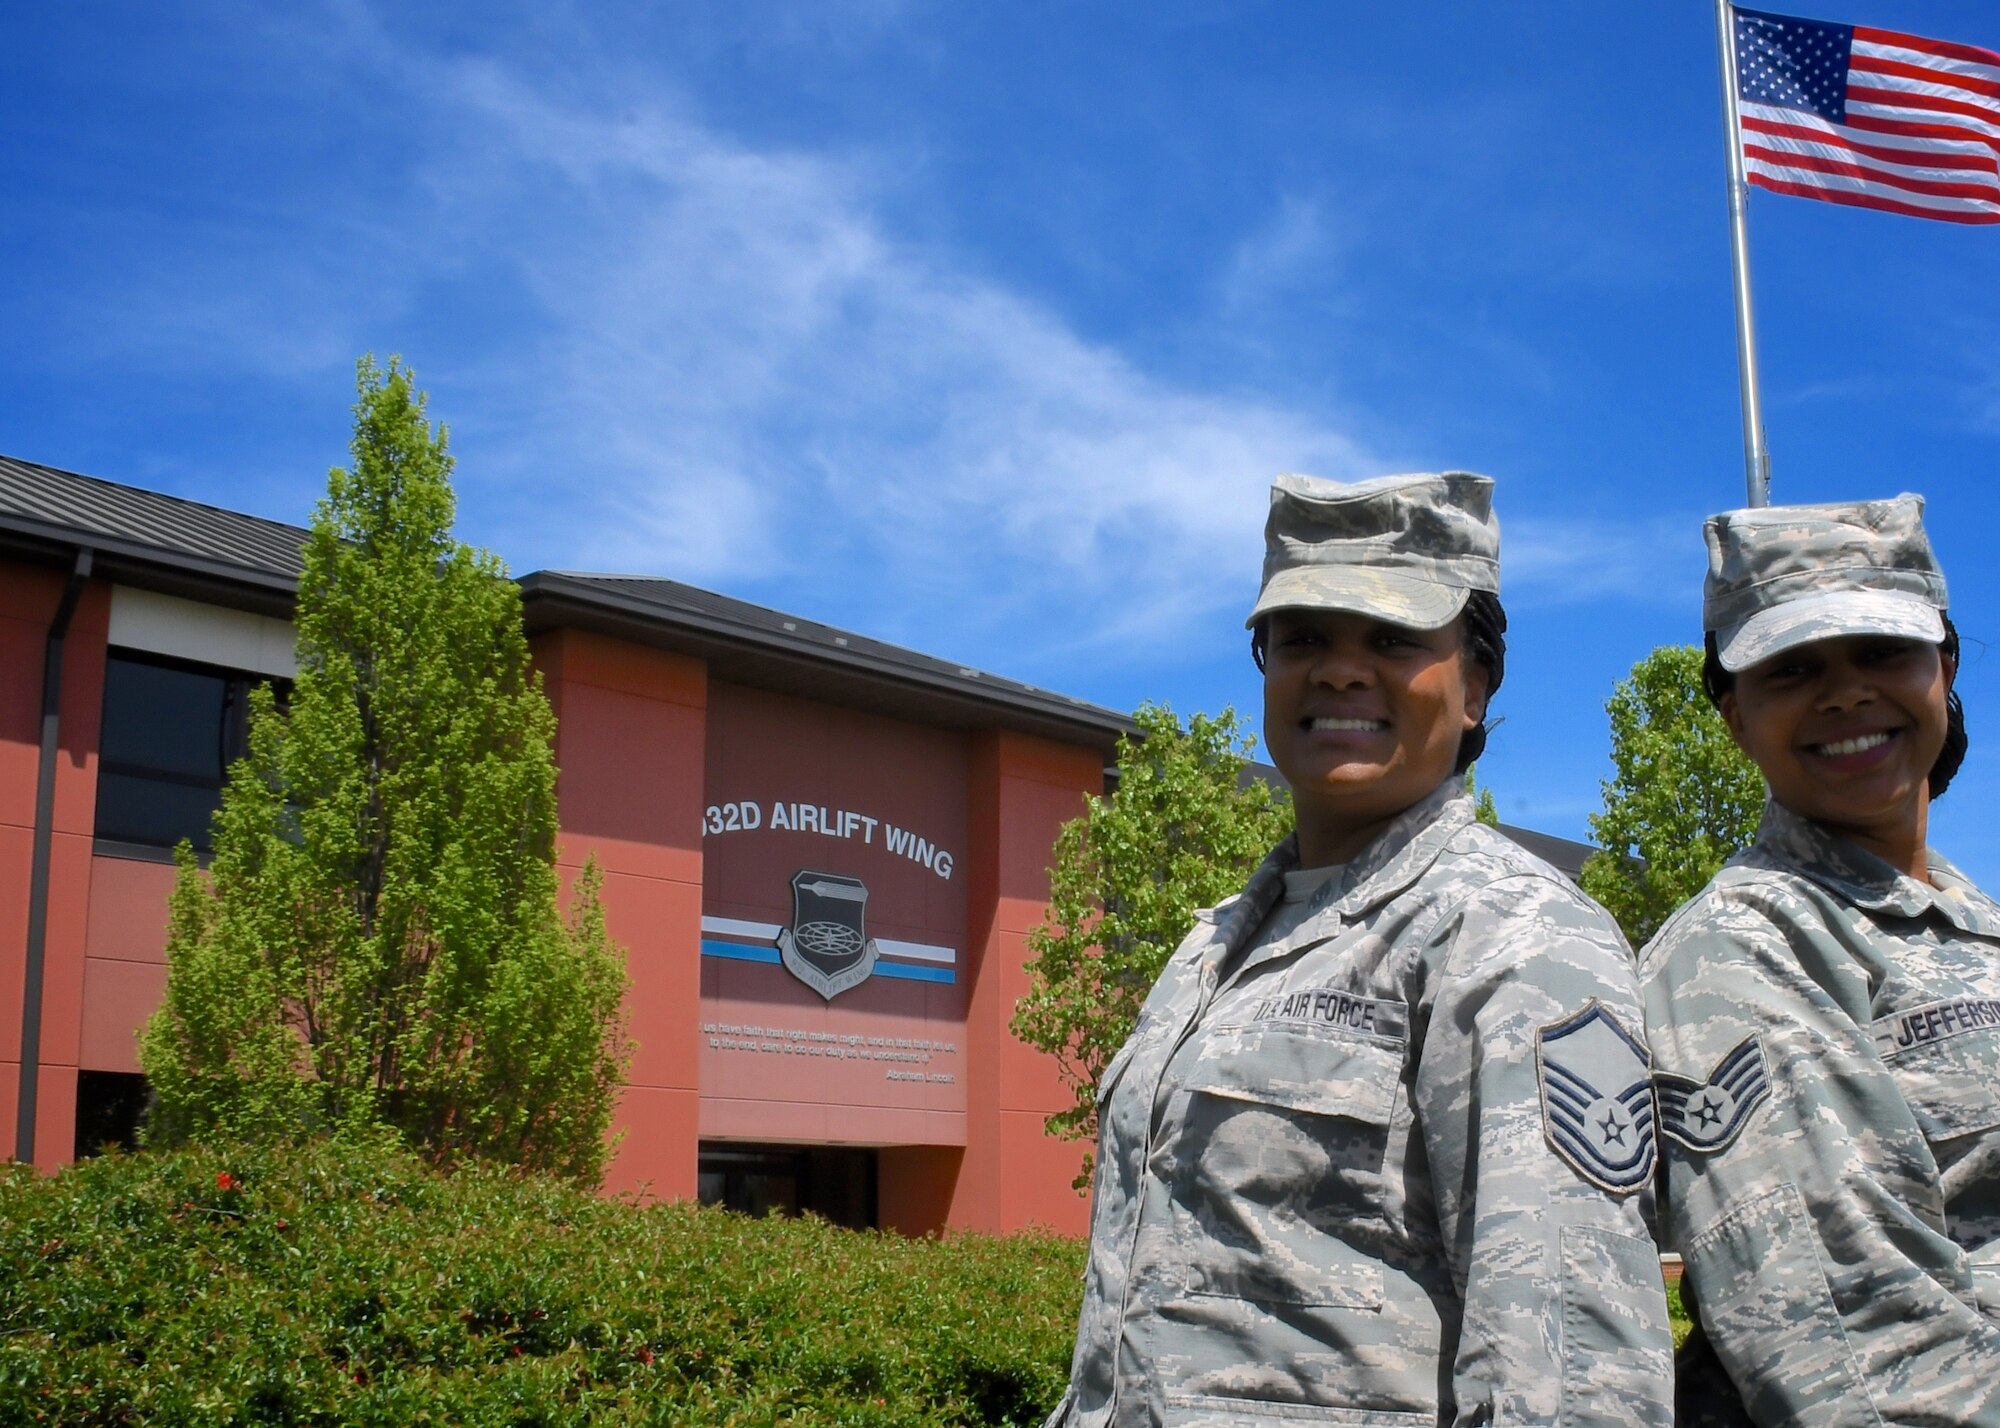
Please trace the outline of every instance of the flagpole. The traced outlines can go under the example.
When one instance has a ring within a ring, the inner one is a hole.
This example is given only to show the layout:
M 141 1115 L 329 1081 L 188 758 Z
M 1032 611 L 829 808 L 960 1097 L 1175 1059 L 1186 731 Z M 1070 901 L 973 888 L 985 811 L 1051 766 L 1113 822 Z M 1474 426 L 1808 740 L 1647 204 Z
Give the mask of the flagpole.
M 1729 194 L 1739 380 L 1748 504 L 1754 507 L 1769 505 L 1769 462 L 1762 419 L 1753 327 L 1747 233 L 1747 193 L 1741 144 L 1733 18 L 1734 10 L 1731 0 L 1715 0 L 1728 163 Z

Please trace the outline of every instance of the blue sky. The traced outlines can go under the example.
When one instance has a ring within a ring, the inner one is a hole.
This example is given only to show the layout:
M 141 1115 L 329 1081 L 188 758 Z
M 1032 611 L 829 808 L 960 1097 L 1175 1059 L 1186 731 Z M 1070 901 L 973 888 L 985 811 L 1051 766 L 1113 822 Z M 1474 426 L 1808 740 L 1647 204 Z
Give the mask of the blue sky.
M 1267 482 L 1285 469 L 1338 477 L 1461 467 L 1497 477 L 1511 641 L 1500 728 L 1480 769 L 1508 820 L 1582 837 L 1608 765 L 1603 699 L 1654 644 L 1699 639 L 1700 520 L 1743 497 L 1712 11 L 1707 4 L 929 3 L 923 0 L 403 7 L 306 1 L 286 6 L 42 6 L 13 16 L 0 66 L 0 452 L 301 523 L 344 450 L 356 354 L 403 354 L 415 367 L 457 451 L 461 536 L 532 568 L 665 574 L 1117 707 L 1258 708 L 1240 620 L 1255 592 Z M 1966 646 L 1973 755 L 1934 819 L 1934 841 L 1990 885 L 2000 881 L 2000 681 L 2000 585 L 1990 559 L 2000 438 L 2000 233 L 1755 194 L 1750 221 L 1776 499 L 1823 500 L 1924 491 Z M 1869 10 L 1810 13 L 2000 48 L 2000 12 L 1976 0 L 1869 0 Z

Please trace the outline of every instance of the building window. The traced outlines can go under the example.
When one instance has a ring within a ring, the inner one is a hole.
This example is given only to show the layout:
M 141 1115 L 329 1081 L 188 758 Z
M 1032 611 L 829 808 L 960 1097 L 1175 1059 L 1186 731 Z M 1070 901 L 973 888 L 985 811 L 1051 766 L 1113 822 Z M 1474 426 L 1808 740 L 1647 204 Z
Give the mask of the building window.
M 740 1145 L 709 1142 L 700 1145 L 698 1195 L 702 1204 L 718 1205 L 757 1217 L 775 1214 L 792 1217 L 808 1213 L 849 1228 L 876 1228 L 877 1155 L 869 1150 Z
M 141 1074 L 83 1070 L 78 1072 L 75 1116 L 74 1159 L 82 1160 L 111 1147 L 136 1151 L 138 1129 L 150 1093 L 146 1078 Z
M 248 691 L 263 679 L 232 670 L 114 649 L 107 660 L 94 833 L 98 840 L 147 849 L 170 849 L 186 838 L 201 855 L 210 852 L 212 816 L 219 807 L 229 765 L 247 751 Z

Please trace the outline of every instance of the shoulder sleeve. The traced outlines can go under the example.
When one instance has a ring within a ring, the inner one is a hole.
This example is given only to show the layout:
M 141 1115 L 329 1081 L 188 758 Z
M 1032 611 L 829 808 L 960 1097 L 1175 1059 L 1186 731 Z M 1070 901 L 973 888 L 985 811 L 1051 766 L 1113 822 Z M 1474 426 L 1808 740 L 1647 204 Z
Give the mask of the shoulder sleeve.
M 1940 1172 L 1929 1142 L 1873 1042 L 1865 975 L 1843 942 L 1861 933 L 1771 879 L 1707 893 L 1675 919 L 1648 950 L 1645 994 L 1660 1094 L 1665 1237 L 1682 1252 L 1705 1330 L 1756 1423 L 1864 1425 L 1929 1421 L 2000 1426 L 2000 1326 L 1981 1314 L 1967 1257 L 1946 1232 Z
M 1413 1098 L 1445 1252 L 1465 1308 L 1451 1373 L 1461 1421 L 1525 1422 L 1662 1426 L 1671 1420 L 1671 1342 L 1657 1252 L 1648 1228 L 1653 1125 L 1636 975 L 1629 952 L 1607 915 L 1552 876 L 1502 870 L 1445 913 L 1426 944 L 1425 1026 Z M 1552 1059 L 1572 1074 L 1552 1103 L 1543 1054 L 1550 1036 L 1567 1028 Z M 1588 1142 L 1573 1138 L 1585 1114 L 1594 1119 Z

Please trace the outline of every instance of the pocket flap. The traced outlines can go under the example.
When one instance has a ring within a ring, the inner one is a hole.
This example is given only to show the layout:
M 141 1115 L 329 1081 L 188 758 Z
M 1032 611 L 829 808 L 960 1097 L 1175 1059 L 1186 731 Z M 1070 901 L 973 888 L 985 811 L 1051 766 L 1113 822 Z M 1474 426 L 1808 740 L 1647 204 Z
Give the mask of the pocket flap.
M 1333 1036 L 1305 1028 L 1244 1026 L 1218 1029 L 1182 1083 L 1187 1090 L 1309 1114 L 1340 1116 L 1382 1126 L 1389 1123 L 1403 1063 L 1402 1048 L 1348 1036 Z

